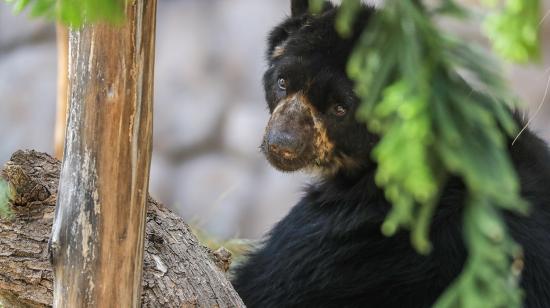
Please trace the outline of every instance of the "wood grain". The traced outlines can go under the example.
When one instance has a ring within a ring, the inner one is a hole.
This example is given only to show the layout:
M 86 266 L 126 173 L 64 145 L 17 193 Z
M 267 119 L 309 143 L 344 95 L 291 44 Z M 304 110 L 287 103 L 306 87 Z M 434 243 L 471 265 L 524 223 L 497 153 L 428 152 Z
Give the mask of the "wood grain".
M 140 303 L 146 209 L 152 141 L 153 80 L 156 4 L 156 0 L 135 0 L 127 2 L 126 19 L 121 26 L 107 24 L 87 25 L 75 30 L 71 30 L 69 36 L 69 105 L 67 134 L 52 236 L 52 244 L 54 275 L 54 307 L 139 307 Z
M 65 134 L 67 118 L 68 102 L 68 28 L 59 23 L 56 25 L 57 47 L 57 91 L 56 118 L 54 134 L 54 152 L 57 159 L 61 160 L 63 156 L 65 139 Z
M 49 155 L 33 151 L 17 151 L 0 173 L 3 178 L 8 181 L 13 192 L 10 203 L 13 214 L 12 219 L 0 219 L 0 303 L 4 303 L 5 307 L 50 307 L 53 303 L 53 270 L 49 262 L 48 245 L 56 201 L 58 194 L 58 181 L 61 164 Z M 141 302 L 142 307 L 222 307 L 245 307 L 221 268 L 226 269 L 226 256 L 218 256 L 199 242 L 182 219 L 154 200 L 149 197 L 146 224 L 146 229 Z

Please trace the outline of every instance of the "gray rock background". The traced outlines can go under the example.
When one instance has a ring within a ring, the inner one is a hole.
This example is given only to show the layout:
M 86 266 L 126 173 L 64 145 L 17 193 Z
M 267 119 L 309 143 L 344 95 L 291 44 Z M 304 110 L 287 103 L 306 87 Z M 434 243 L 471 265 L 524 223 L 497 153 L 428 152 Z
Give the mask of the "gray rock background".
M 151 194 L 176 210 L 190 222 L 219 238 L 245 237 L 257 238 L 286 213 L 299 197 L 301 188 L 308 179 L 304 174 L 283 174 L 273 170 L 260 155 L 258 148 L 268 116 L 263 97 L 261 78 L 264 69 L 263 52 L 265 37 L 270 28 L 288 13 L 288 2 L 279 0 L 159 0 L 158 15 L 156 68 L 154 149 L 151 176 Z M 52 25 L 43 21 L 29 20 L 24 16 L 13 16 L 5 2 L 0 0 L 0 162 L 6 161 L 11 153 L 20 148 L 30 148 L 53 153 L 53 131 L 55 111 L 56 67 L 55 32 Z M 550 96 L 542 103 L 550 76 L 550 16 L 543 22 L 546 54 L 543 63 L 522 68 L 511 66 L 506 68 L 507 75 L 521 97 L 529 103 L 528 114 L 533 115 L 541 107 L 531 126 L 550 141 Z M 477 27 L 461 28 L 451 25 L 444 26 L 456 28 L 473 40 L 480 40 Z

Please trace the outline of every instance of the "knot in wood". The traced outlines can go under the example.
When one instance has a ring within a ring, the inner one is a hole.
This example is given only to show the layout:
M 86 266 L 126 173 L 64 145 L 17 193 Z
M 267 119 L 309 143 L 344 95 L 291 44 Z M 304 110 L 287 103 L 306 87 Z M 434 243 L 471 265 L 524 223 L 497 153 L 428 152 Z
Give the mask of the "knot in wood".
M 232 253 L 224 247 L 220 247 L 220 248 L 213 252 L 214 259 L 215 263 L 219 268 L 225 272 L 227 272 L 228 271 L 232 261 Z

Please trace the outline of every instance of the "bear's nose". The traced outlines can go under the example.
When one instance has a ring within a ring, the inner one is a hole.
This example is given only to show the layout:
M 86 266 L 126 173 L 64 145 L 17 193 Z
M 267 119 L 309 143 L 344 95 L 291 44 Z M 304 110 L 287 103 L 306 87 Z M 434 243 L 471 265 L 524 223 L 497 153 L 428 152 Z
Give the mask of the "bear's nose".
M 297 158 L 301 153 L 303 149 L 303 142 L 300 142 L 299 138 L 290 134 L 281 132 L 271 132 L 268 137 L 268 148 L 271 153 L 288 160 Z

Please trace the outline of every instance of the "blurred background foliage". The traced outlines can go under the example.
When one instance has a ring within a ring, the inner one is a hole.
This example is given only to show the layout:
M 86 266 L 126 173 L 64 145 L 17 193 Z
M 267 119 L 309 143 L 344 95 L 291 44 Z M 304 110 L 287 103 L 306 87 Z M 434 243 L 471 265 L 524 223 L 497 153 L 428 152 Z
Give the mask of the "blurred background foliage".
M 518 62 L 526 63 L 532 60 L 538 60 L 540 56 L 540 30 L 543 16 L 541 14 L 541 4 L 540 0 L 507 0 L 504 4 L 504 9 L 497 9 L 492 13 L 487 16 L 485 24 L 486 32 L 492 43 L 496 52 L 508 59 Z M 493 0 L 483 0 L 489 5 L 493 7 L 500 5 L 503 1 Z
M 497 209 L 505 209 L 526 212 L 527 207 L 518 195 L 518 183 L 506 152 L 506 140 L 518 133 L 518 129 L 506 110 L 516 104 L 498 68 L 498 64 L 472 44 L 443 31 L 434 19 L 443 16 L 458 18 L 459 22 L 466 23 L 476 16 L 457 1 L 443 0 L 424 5 L 423 1 L 401 0 L 387 0 L 379 15 L 371 22 L 349 64 L 349 74 L 357 83 L 357 91 L 364 101 L 358 117 L 365 120 L 371 130 L 384 136 L 372 156 L 378 161 L 377 184 L 386 189 L 386 196 L 395 205 L 382 229 L 389 236 L 402 227 L 410 229 L 412 243 L 420 253 L 429 253 L 430 245 L 427 237 L 431 217 L 446 178 L 454 174 L 462 177 L 469 191 L 464 222 L 464 234 L 469 253 L 469 259 L 462 275 L 438 302 L 437 307 L 520 307 L 521 293 L 518 287 L 518 274 L 512 271 L 511 262 L 521 256 L 521 251 L 508 236 Z M 484 4 L 491 8 L 490 13 L 483 16 L 485 33 L 492 43 L 495 52 L 509 60 L 523 63 L 540 58 L 539 30 L 542 19 L 539 0 L 485 0 Z M 98 20 L 121 20 L 120 2 L 109 0 L 61 1 L 49 0 L 7 0 L 17 12 L 29 7 L 32 15 L 47 15 L 74 26 Z M 360 0 L 343 0 L 336 28 L 344 35 L 348 34 Z M 322 6 L 322 0 L 309 0 L 314 11 Z M 470 78 L 463 78 L 465 71 Z

